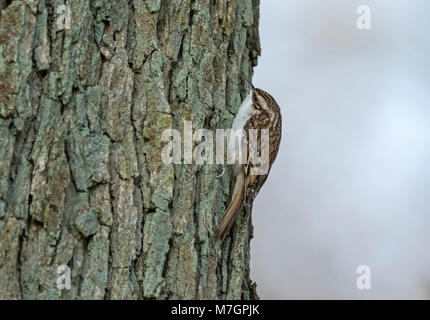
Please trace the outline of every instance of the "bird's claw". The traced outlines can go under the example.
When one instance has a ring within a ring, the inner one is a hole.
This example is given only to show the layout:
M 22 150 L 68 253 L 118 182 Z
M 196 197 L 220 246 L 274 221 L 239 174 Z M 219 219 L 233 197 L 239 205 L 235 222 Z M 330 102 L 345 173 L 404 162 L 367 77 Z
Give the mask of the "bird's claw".
M 219 178 L 223 176 L 226 170 L 225 171 L 225 167 L 226 166 L 222 165 L 222 169 L 223 169 L 221 174 L 216 177 Z

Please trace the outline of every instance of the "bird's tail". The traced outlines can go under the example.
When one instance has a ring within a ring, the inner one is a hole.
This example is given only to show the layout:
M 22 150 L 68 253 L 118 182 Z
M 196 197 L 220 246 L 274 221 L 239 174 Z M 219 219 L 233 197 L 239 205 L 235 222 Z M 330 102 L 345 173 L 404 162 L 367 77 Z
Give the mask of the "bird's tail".
M 228 234 L 231 228 L 235 222 L 242 203 L 244 199 L 245 193 L 245 177 L 242 171 L 237 177 L 235 183 L 233 193 L 232 200 L 225 212 L 220 222 L 219 223 L 218 228 L 216 234 L 217 238 L 221 238 L 221 242 L 223 242 L 225 238 Z

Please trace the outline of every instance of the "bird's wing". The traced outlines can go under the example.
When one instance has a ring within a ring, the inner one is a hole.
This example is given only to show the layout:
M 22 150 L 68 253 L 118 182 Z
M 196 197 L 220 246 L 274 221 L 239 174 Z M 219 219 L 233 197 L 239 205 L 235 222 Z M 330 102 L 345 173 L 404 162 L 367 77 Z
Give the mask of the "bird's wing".
M 246 164 L 242 165 L 239 173 L 236 177 L 232 195 L 232 199 L 223 216 L 219 223 L 216 235 L 223 241 L 228 234 L 231 228 L 234 224 L 236 220 L 242 204 L 245 201 L 251 203 L 257 194 L 259 189 L 256 191 L 255 185 L 260 185 L 259 181 L 264 178 L 263 183 L 266 177 L 254 175 L 251 174 L 252 159 L 253 155 L 248 148 Z
M 219 223 L 218 228 L 216 234 L 217 238 L 221 238 L 222 242 L 228 234 L 235 221 L 239 212 L 245 196 L 245 191 L 244 187 L 245 183 L 245 176 L 243 170 L 237 175 L 233 190 L 232 199 L 223 216 Z

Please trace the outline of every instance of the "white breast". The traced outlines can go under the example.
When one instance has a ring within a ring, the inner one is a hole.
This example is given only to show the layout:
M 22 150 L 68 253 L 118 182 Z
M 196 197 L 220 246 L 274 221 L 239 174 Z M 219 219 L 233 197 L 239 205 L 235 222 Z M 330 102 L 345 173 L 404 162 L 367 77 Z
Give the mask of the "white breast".
M 250 118 L 253 114 L 252 101 L 252 89 L 250 91 L 243 101 L 234 120 L 232 127 L 234 134 L 229 138 L 234 140 L 229 140 L 228 147 L 230 149 L 228 152 L 228 163 L 234 163 L 238 164 L 241 163 L 245 163 L 246 159 L 242 159 L 242 149 L 238 146 L 242 146 L 246 138 L 246 134 L 243 130 L 246 124 Z
M 243 129 L 248 121 L 252 114 L 252 90 L 250 90 L 250 91 L 242 103 L 234 120 L 232 127 L 233 130 Z

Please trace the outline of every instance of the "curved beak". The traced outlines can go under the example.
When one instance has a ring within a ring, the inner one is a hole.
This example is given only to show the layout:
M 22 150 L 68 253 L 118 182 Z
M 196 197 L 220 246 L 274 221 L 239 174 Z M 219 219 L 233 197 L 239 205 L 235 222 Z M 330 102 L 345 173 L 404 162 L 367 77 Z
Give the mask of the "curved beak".
M 256 89 L 255 88 L 251 82 L 252 81 L 249 81 L 247 77 L 245 77 L 242 73 L 241 75 L 242 79 L 246 81 L 245 82 L 249 85 L 252 90 Z

